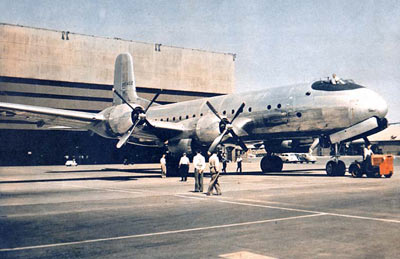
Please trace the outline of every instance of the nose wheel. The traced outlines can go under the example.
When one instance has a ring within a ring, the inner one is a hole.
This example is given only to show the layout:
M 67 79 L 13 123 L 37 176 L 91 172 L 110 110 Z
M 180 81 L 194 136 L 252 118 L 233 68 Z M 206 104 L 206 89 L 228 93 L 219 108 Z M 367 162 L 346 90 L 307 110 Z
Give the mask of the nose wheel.
M 338 145 L 339 144 L 335 143 L 335 152 L 334 159 L 327 162 L 326 167 L 326 172 L 328 176 L 344 176 L 346 171 L 346 167 L 344 162 L 343 161 L 338 159 Z
M 326 172 L 328 176 L 344 176 L 345 174 L 346 168 L 345 163 L 341 160 L 336 160 L 338 161 L 330 160 L 332 161 L 328 161 L 326 165 Z

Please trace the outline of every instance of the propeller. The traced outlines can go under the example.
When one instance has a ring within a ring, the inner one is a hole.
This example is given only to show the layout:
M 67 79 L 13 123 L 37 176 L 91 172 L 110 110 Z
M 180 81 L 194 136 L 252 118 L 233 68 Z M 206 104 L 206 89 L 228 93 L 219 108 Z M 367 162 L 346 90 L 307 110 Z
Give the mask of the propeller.
M 222 142 L 223 139 L 229 132 L 233 138 L 240 147 L 245 151 L 249 150 L 248 149 L 245 144 L 239 136 L 234 132 L 232 123 L 233 123 L 236 118 L 243 112 L 243 109 L 246 103 L 242 103 L 241 105 L 234 115 L 231 121 L 230 121 L 226 118 L 221 118 L 217 111 L 208 100 L 206 103 L 209 108 L 216 116 L 220 121 L 220 125 L 219 125 L 221 133 L 217 138 L 215 138 L 210 147 L 208 151 L 208 152 L 213 153 L 218 145 Z
M 114 89 L 113 88 L 113 92 L 126 104 L 132 109 L 132 117 L 135 122 L 130 128 L 119 140 L 116 146 L 117 148 L 121 148 L 128 141 L 129 137 L 133 134 L 134 130 L 139 123 L 143 123 L 145 122 L 149 124 L 150 124 L 147 119 L 146 117 L 146 113 L 150 107 L 155 101 L 161 93 L 162 89 L 156 94 L 144 110 L 141 108 L 136 108 L 136 109 L 128 102 Z

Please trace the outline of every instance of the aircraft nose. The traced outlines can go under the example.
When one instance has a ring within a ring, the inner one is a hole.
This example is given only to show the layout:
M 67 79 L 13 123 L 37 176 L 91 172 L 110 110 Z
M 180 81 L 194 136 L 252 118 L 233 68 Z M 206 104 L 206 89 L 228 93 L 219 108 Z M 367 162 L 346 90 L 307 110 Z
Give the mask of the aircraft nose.
M 383 119 L 386 115 L 388 111 L 388 107 L 386 101 L 379 95 L 375 92 L 369 89 L 363 88 L 356 92 L 357 96 L 357 101 L 354 106 L 354 110 L 353 119 L 357 122 L 373 117 L 377 117 Z
M 387 115 L 388 111 L 388 106 L 385 100 L 379 95 L 375 93 L 374 94 L 370 101 L 372 102 L 370 104 L 367 112 L 374 113 L 376 117 L 383 118 Z
M 364 101 L 365 101 L 365 106 L 367 109 L 368 114 L 371 116 L 375 116 L 382 119 L 385 117 L 388 111 L 388 107 L 386 101 L 378 94 L 370 90 L 368 96 Z

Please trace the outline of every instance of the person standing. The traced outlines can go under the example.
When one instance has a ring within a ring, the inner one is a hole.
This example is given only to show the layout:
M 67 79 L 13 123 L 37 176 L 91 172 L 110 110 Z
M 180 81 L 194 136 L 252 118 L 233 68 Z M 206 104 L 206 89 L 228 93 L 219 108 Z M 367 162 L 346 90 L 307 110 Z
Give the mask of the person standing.
M 161 160 L 160 158 L 161 172 L 161 177 L 164 178 L 166 177 L 166 156 L 167 155 L 163 154 Z
M 236 172 L 240 171 L 238 172 L 242 173 L 242 158 L 240 155 L 237 159 L 237 167 Z
M 371 156 L 374 154 L 372 150 L 371 149 L 371 144 L 366 144 L 366 146 L 364 148 L 364 152 L 363 157 L 367 164 L 366 168 L 368 171 L 372 167 L 371 162 Z
M 222 171 L 225 175 L 227 173 L 226 168 L 227 170 L 227 164 L 228 160 L 225 155 L 224 153 L 222 156 L 222 160 L 223 168 L 222 166 Z
M 190 162 L 187 156 L 186 157 L 186 153 L 183 153 L 183 155 L 180 160 L 179 163 L 179 167 L 181 175 L 181 181 L 187 181 L 187 178 L 189 167 Z
M 211 195 L 211 194 L 214 188 L 216 191 L 216 195 L 220 195 L 222 194 L 218 180 L 219 176 L 219 161 L 218 157 L 216 153 L 213 153 L 211 157 L 209 159 L 209 163 L 211 176 L 211 180 L 208 188 L 207 195 L 207 196 Z
M 206 165 L 204 156 L 201 155 L 200 151 L 197 151 L 197 153 L 195 157 L 193 159 L 194 170 L 195 184 L 195 192 L 203 192 L 203 173 Z

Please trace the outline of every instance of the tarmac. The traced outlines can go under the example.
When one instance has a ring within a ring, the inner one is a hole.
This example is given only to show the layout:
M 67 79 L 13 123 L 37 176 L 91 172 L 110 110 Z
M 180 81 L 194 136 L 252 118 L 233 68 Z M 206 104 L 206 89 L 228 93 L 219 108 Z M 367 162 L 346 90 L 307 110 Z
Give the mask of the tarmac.
M 223 196 L 207 196 L 203 193 L 194 193 L 194 180 L 191 174 L 187 182 L 180 182 L 178 177 L 161 179 L 158 164 L 114 165 L 80 165 L 76 167 L 54 166 L 19 167 L 0 167 L 0 258 L 398 258 L 400 254 L 400 170 L 400 160 L 397 156 L 393 178 L 352 178 L 348 173 L 343 177 L 327 177 L 325 171 L 326 158 L 319 158 L 316 164 L 285 164 L 282 173 L 261 174 L 257 160 L 243 163 L 244 174 L 235 173 L 235 163 L 228 164 L 228 173 L 219 177 Z M 209 176 L 204 179 L 204 192 L 208 186 Z M 346 157 L 346 166 L 355 158 Z

